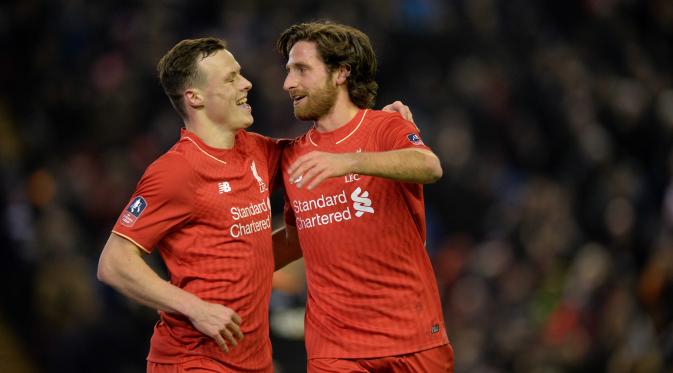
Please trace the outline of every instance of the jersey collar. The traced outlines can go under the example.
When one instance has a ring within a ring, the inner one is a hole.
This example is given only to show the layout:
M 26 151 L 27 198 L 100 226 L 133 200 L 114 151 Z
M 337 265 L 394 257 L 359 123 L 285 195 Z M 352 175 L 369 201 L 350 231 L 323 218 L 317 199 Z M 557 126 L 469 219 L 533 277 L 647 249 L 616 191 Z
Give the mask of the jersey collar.
M 354 117 L 346 124 L 332 131 L 326 132 L 317 132 L 315 125 L 309 130 L 308 135 L 309 142 L 316 147 L 321 143 L 325 143 L 338 145 L 349 138 L 360 128 L 363 123 L 368 110 L 369 109 L 360 109 Z
M 181 141 L 188 141 L 192 143 L 198 150 L 210 158 L 214 160 L 223 164 L 226 164 L 225 158 L 229 157 L 236 148 L 236 145 L 231 149 L 225 149 L 215 148 L 208 145 L 204 142 L 194 133 L 190 131 L 183 127 L 180 134 L 181 136 Z M 236 134 L 236 138 L 239 138 L 240 131 Z

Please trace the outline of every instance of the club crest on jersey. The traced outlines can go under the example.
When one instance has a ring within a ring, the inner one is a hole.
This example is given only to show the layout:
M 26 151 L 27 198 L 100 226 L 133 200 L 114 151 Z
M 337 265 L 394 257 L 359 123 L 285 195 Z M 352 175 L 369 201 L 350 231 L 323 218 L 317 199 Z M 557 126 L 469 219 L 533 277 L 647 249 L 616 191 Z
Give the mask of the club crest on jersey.
M 268 189 L 267 185 L 265 183 L 259 174 L 257 170 L 255 161 L 252 161 L 251 168 L 252 173 L 254 177 L 257 181 L 260 189 L 260 193 L 262 193 Z
M 407 136 L 407 138 L 412 144 L 417 145 L 423 145 L 423 141 L 421 139 L 417 134 L 413 133 L 409 133 Z
M 121 224 L 128 227 L 132 227 L 147 207 L 147 203 L 142 196 L 137 196 L 128 206 L 121 218 Z

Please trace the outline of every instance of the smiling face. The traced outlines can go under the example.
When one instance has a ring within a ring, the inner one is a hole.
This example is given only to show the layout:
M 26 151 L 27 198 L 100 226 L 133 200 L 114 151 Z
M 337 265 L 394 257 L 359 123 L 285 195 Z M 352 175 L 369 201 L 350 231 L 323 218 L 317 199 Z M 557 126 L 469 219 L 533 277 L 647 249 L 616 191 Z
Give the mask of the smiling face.
M 320 57 L 314 42 L 298 41 L 290 50 L 286 67 L 287 73 L 283 88 L 289 93 L 293 101 L 294 113 L 299 120 L 317 120 L 329 114 L 336 102 L 338 90 L 334 78 L 334 73 L 329 72 L 327 66 Z
M 205 113 L 207 118 L 214 123 L 233 129 L 248 128 L 253 122 L 251 107 L 247 102 L 247 96 L 252 84 L 242 75 L 240 66 L 230 52 L 226 50 L 220 50 L 198 62 L 199 82 L 194 91 L 198 90 L 202 98 L 200 106 Z

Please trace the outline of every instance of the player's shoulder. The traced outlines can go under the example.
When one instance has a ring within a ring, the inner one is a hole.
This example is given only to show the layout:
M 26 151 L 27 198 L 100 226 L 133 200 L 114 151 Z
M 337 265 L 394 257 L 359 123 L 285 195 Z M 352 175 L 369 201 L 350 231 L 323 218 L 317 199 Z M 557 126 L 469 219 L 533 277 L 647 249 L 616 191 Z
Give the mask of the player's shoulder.
M 310 144 L 309 135 L 310 131 L 302 134 L 293 138 L 285 138 L 278 140 L 280 141 L 284 144 L 285 148 L 291 149 L 292 148 L 299 148 Z
M 367 117 L 370 122 L 376 124 L 387 124 L 395 122 L 400 123 L 404 123 L 409 121 L 403 118 L 401 114 L 397 112 L 392 112 L 377 110 L 370 109 L 367 113 Z
M 250 141 L 269 142 L 273 141 L 273 139 L 267 136 L 265 136 L 256 132 L 244 130 L 239 130 L 237 134 L 237 140 L 239 139 L 245 141 Z
M 172 173 L 176 175 L 184 175 L 193 172 L 193 167 L 187 156 L 189 144 L 179 142 L 151 163 L 146 170 L 146 174 L 155 173 Z
M 237 140 L 237 145 L 242 144 L 264 145 L 271 146 L 277 145 L 281 139 L 278 139 L 263 135 L 256 132 L 249 131 L 245 130 L 241 130 L 237 133 L 236 142 Z

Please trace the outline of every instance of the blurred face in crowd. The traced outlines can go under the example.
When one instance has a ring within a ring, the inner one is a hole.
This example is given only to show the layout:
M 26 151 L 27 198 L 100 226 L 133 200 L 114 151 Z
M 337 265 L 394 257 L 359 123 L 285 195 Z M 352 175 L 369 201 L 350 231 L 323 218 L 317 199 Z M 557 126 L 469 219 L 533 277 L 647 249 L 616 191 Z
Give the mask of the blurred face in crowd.
M 286 67 L 287 73 L 283 88 L 288 92 L 293 102 L 295 116 L 301 120 L 316 120 L 327 115 L 332 110 L 337 98 L 337 86 L 334 79 L 335 74 L 329 72 L 327 66 L 321 59 L 314 42 L 298 41 L 290 50 Z
M 221 50 L 199 61 L 198 66 L 200 77 L 198 87 L 193 90 L 198 91 L 200 100 L 195 101 L 197 106 L 201 106 L 209 120 L 215 123 L 233 129 L 248 128 L 253 122 L 251 107 L 247 102 L 247 94 L 253 85 L 241 73 L 241 68 L 231 53 L 226 50 Z M 188 92 L 188 97 L 194 98 Z

